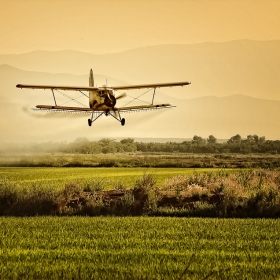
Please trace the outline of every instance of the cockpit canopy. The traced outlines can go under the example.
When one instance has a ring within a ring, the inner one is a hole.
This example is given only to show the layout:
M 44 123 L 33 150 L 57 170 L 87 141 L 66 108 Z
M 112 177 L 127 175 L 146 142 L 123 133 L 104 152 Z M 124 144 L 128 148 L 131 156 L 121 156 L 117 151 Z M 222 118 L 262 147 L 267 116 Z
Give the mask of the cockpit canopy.
M 112 95 L 113 95 L 113 90 L 111 89 L 98 89 L 98 92 L 99 96 L 109 95 L 107 94 Z

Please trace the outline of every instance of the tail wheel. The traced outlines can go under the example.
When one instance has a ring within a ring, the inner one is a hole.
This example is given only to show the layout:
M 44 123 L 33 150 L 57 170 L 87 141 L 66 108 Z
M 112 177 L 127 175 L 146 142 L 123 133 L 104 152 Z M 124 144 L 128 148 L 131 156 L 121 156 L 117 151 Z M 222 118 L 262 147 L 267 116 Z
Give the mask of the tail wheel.
M 125 124 L 125 119 L 123 117 L 121 120 L 121 125 L 124 126 Z
M 92 124 L 92 120 L 90 119 L 88 119 L 88 125 L 91 126 Z

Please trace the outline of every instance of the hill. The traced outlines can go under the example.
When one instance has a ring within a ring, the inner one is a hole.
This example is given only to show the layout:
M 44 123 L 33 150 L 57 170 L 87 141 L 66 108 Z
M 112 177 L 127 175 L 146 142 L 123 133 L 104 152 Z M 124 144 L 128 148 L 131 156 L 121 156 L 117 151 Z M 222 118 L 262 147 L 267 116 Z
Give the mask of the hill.
M 103 54 L 98 55 L 68 50 L 51 52 L 47 51 L 36 51 L 28 53 L 13 55 L 0 55 L 0 64 L 6 64 L 30 71 L 53 73 L 66 73 L 79 75 L 88 73 L 89 69 L 93 68 L 94 72 L 103 75 L 108 78 L 109 85 L 113 85 L 115 81 L 109 77 L 132 84 L 191 80 L 192 85 L 187 92 L 178 88 L 162 91 L 166 94 L 179 98 L 194 98 L 204 96 L 227 96 L 235 94 L 241 94 L 253 97 L 275 100 L 280 100 L 279 89 L 280 69 L 280 41 L 259 41 L 242 40 L 220 43 L 206 43 L 187 45 L 161 45 L 135 49 L 119 53 Z M 21 78 L 20 82 L 26 81 Z M 106 78 L 101 82 L 104 84 Z

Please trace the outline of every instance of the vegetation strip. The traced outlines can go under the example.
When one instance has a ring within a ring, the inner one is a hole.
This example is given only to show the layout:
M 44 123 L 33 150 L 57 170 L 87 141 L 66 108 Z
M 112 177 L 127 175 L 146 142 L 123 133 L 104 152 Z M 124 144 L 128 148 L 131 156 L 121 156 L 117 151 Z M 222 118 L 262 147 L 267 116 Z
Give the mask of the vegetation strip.
M 137 177 L 129 187 L 121 182 L 115 183 L 115 188 L 110 191 L 106 190 L 106 180 L 95 178 L 85 181 L 76 180 L 65 184 L 64 188 L 53 188 L 34 183 L 31 188 L 7 179 L 0 180 L 0 215 L 13 216 L 56 215 L 86 215 L 95 216 L 102 215 L 125 216 L 148 215 L 152 216 L 223 217 L 268 217 L 272 218 L 280 217 L 280 174 L 279 170 L 240 170 L 236 171 L 222 170 L 184 175 L 179 175 L 166 179 L 158 184 L 154 175 L 146 172 L 142 177 Z
M 131 168 L 204 168 L 275 168 L 280 167 L 280 158 L 279 154 L 251 154 L 247 155 L 241 154 L 229 154 L 225 153 L 221 154 L 217 153 L 209 154 L 177 153 L 166 153 L 162 152 L 148 153 L 136 152 L 134 153 L 100 154 L 67 154 L 63 153 L 49 154 L 50 153 L 42 154 L 18 154 L 0 155 L 0 166 L 5 167 L 84 167 L 96 167 L 100 168 L 104 167 Z

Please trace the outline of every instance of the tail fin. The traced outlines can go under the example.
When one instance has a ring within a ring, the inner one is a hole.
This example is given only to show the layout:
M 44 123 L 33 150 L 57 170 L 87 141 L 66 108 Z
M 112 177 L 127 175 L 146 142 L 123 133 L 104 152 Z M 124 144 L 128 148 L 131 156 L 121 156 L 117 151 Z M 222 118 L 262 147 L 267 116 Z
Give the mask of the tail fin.
M 93 72 L 91 68 L 89 78 L 89 87 L 94 87 L 94 83 Z

